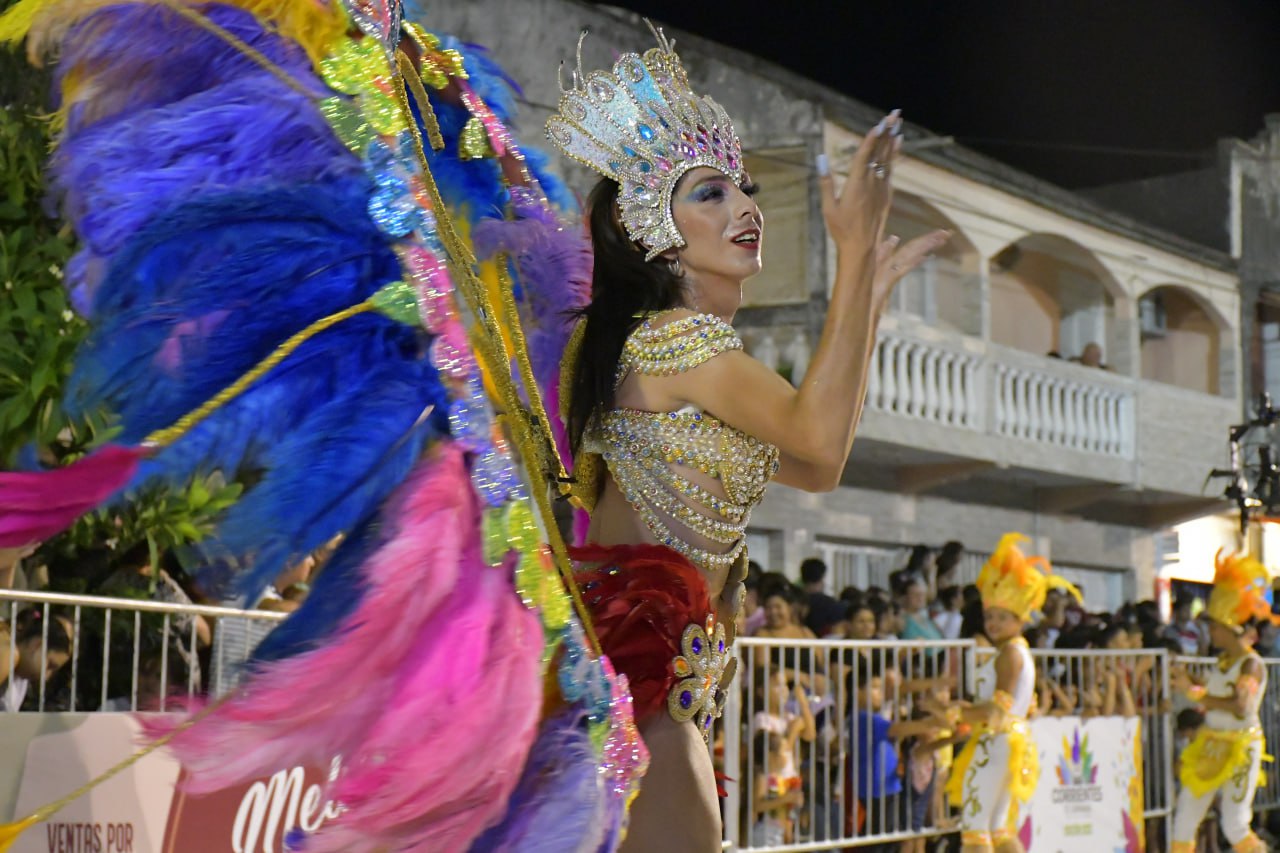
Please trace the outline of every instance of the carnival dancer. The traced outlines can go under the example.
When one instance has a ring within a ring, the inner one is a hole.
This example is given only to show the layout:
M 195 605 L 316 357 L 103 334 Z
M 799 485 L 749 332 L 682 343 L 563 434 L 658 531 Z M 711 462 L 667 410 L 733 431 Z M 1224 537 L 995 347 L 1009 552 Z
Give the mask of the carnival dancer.
M 985 635 L 995 648 L 994 654 L 986 654 L 978 665 L 975 680 L 976 702 L 958 712 L 959 730 L 973 733 L 955 762 L 949 784 L 950 801 L 961 809 L 962 852 L 1024 851 L 1014 828 L 1018 804 L 1029 801 L 1039 780 L 1039 759 L 1026 722 L 1034 696 L 1035 666 L 1029 647 L 1022 635 L 1023 626 L 1044 601 L 1049 588 L 1066 588 L 1079 599 L 1079 593 L 1071 584 L 1048 573 L 1049 565 L 1045 559 L 1025 556 L 1018 545 L 1027 538 L 1013 532 L 1003 536 L 976 581 L 982 596 Z
M 1217 665 L 1209 669 L 1203 683 L 1193 681 L 1184 667 L 1176 667 L 1171 674 L 1171 686 L 1202 706 L 1206 721 L 1182 755 L 1180 776 L 1181 786 L 1174 813 L 1171 853 L 1195 853 L 1198 826 L 1217 797 L 1220 828 L 1237 853 L 1259 853 L 1267 848 L 1251 828 L 1253 801 L 1266 746 L 1258 712 L 1266 687 L 1266 666 L 1244 638 L 1246 627 L 1255 619 L 1272 619 L 1270 572 L 1260 562 L 1244 554 L 1225 555 L 1218 552 L 1213 586 L 1207 609 L 1211 644 L 1220 652 Z
M 878 319 L 894 284 L 948 237 L 937 231 L 902 245 L 883 234 L 891 200 L 890 175 L 901 144 L 902 120 L 895 111 L 864 135 L 839 194 L 822 158 L 818 165 L 824 217 L 838 257 L 830 305 L 815 355 L 799 389 L 750 356 L 730 324 L 741 302 L 743 282 L 760 271 L 763 220 L 737 135 L 723 107 L 694 93 L 672 43 L 656 30 L 657 48 L 620 57 L 609 72 L 576 70 L 546 131 L 557 149 L 603 175 L 590 195 L 589 222 L 595 257 L 591 299 L 566 357 L 565 394 L 578 495 L 592 511 L 586 546 L 577 549 L 578 577 L 605 654 L 629 679 L 651 764 L 632 812 L 624 850 L 709 853 L 721 847 L 721 826 L 712 764 L 703 739 L 719 708 L 733 617 L 743 593 L 747 517 L 771 479 L 810 491 L 831 490 L 840 480 L 861 410 Z

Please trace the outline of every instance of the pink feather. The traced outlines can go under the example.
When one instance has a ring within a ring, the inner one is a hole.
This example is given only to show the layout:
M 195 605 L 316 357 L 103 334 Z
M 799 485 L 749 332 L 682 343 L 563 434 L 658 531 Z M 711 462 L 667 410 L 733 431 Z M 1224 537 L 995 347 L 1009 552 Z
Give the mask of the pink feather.
M 141 459 L 148 454 L 147 448 L 107 445 L 65 467 L 35 472 L 0 472 L 0 547 L 18 547 L 45 540 L 67 528 L 80 516 L 96 508 L 131 480 Z
M 387 538 L 362 570 L 369 587 L 361 603 L 326 647 L 266 665 L 249 679 L 243 693 L 174 740 L 174 752 L 193 772 L 191 790 L 206 791 L 298 764 L 322 764 L 341 754 L 345 768 L 333 793 L 347 811 L 307 844 L 307 850 L 464 850 L 470 839 L 500 817 L 535 735 L 541 696 L 542 635 L 538 619 L 516 596 L 507 569 L 486 566 L 481 558 L 479 511 L 460 449 L 446 444 L 405 483 L 390 510 Z M 164 730 L 152 724 L 152 736 Z

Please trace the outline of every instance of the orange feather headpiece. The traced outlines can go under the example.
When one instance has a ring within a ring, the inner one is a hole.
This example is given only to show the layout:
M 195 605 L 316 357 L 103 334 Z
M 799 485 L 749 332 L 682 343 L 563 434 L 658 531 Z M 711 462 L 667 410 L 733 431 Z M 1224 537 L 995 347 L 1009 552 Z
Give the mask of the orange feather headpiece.
M 1206 610 L 1207 616 L 1227 627 L 1238 631 L 1252 618 L 1277 620 L 1272 611 L 1271 573 L 1263 564 L 1251 556 L 1241 553 L 1226 554 L 1224 548 L 1216 554 L 1214 584 Z
M 1068 590 L 1078 601 L 1082 601 L 1079 589 L 1062 578 L 1052 575 L 1049 561 L 1043 557 L 1026 557 L 1018 543 L 1031 541 L 1019 533 L 1007 533 L 1000 540 L 995 550 L 982 568 L 976 583 L 980 591 L 984 609 L 999 608 L 1012 612 L 1024 622 L 1029 620 L 1032 612 L 1041 609 L 1050 587 Z

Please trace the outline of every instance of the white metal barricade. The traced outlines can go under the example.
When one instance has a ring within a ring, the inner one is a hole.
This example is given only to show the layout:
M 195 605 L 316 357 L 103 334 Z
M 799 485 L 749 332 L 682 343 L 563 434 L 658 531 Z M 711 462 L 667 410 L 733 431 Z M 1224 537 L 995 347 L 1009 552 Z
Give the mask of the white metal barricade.
M 911 768 L 895 769 L 897 746 L 889 746 L 891 717 L 919 718 L 948 705 L 957 685 L 963 684 L 966 653 L 972 642 L 801 640 L 738 639 L 734 645 L 740 668 L 720 725 L 726 777 L 725 837 L 737 850 L 775 853 L 833 849 L 927 837 L 946 831 L 946 810 L 936 808 L 934 797 L 942 797 L 938 780 L 924 791 L 911 784 Z M 919 720 L 918 745 L 923 746 L 929 723 Z M 895 741 L 912 735 L 894 730 Z M 921 751 L 921 766 L 929 760 L 929 752 Z M 866 749 L 871 743 L 883 747 L 876 752 Z
M 0 618 L 8 622 L 8 671 L 0 674 L 11 683 L 17 676 L 15 668 L 18 648 L 16 627 L 20 613 L 33 607 L 40 617 L 42 650 L 50 649 L 49 631 L 65 628 L 71 641 L 66 665 L 51 677 L 45 660 L 40 661 L 40 677 L 27 688 L 35 691 L 34 711 L 165 710 L 176 696 L 192 697 L 209 686 L 202 683 L 199 663 L 204 629 L 222 619 L 244 632 L 244 626 L 271 626 L 285 617 L 283 613 L 131 599 L 8 590 L 0 590 Z M 253 646 L 247 642 L 235 650 L 215 645 L 212 652 L 216 672 L 225 672 L 247 660 Z M 254 630 L 252 635 L 258 640 L 264 631 Z M 50 696 L 51 686 L 57 686 L 57 696 Z M 52 629 L 50 619 L 61 627 Z M 123 666 L 128 678 L 120 677 Z

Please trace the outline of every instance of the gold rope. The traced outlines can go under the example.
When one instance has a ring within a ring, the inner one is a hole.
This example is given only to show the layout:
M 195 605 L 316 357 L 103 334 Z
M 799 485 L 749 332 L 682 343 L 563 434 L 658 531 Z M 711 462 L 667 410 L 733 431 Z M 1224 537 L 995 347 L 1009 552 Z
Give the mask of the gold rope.
M 368 299 L 362 302 L 320 318 L 302 330 L 294 334 L 233 383 L 170 426 L 153 432 L 144 439 L 145 444 L 162 447 L 172 444 L 223 406 L 241 394 L 287 357 L 303 343 L 316 334 L 353 316 L 374 309 L 373 299 Z
M 439 152 L 444 149 L 445 143 L 435 114 L 420 76 L 405 53 L 398 50 L 396 54 L 397 64 L 401 73 L 408 83 L 412 91 L 419 108 L 419 114 L 425 126 L 432 149 Z
M 402 112 L 410 129 L 423 180 L 435 211 L 438 230 L 457 276 L 457 290 L 467 302 L 473 316 L 485 332 L 485 336 L 472 336 L 473 346 L 502 397 L 503 405 L 512 416 L 507 421 L 512 425 L 513 441 L 524 458 L 535 460 L 546 453 L 539 453 L 530 422 L 531 414 L 525 410 L 511 377 L 505 351 L 495 353 L 495 343 L 502 340 L 496 319 L 484 300 L 484 286 L 474 271 L 475 257 L 454 229 L 442 197 L 431 173 L 420 132 L 412 117 L 405 80 L 399 75 L 396 88 Z M 580 590 L 574 578 L 566 544 L 561 536 L 545 484 L 536 484 L 530 491 L 540 514 L 557 567 L 568 590 L 592 650 L 598 654 L 601 648 Z
M 540 412 L 548 419 L 551 415 L 547 410 L 539 387 L 536 382 L 526 339 L 514 297 L 514 286 L 509 274 L 506 257 L 500 254 L 496 261 L 499 289 L 502 300 L 504 317 L 511 331 L 513 347 L 522 382 L 529 400 L 530 411 L 534 413 Z M 544 455 L 549 471 L 553 459 L 559 482 L 565 482 L 569 477 L 557 444 L 550 432 L 550 424 L 546 423 L 543 430 L 546 439 L 545 444 L 550 456 Z

